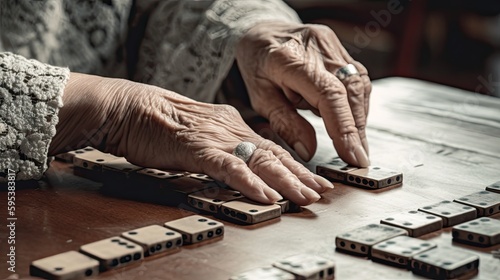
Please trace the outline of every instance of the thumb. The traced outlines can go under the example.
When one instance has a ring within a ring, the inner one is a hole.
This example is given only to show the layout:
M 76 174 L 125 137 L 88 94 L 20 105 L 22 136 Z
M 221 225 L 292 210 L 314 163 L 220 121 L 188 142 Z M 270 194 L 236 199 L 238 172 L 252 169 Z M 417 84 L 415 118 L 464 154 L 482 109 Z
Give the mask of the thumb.
M 277 133 L 289 146 L 293 148 L 303 161 L 309 161 L 315 153 L 317 144 L 314 129 L 308 121 L 298 114 L 295 108 L 284 107 L 276 110 L 269 118 L 271 129 Z

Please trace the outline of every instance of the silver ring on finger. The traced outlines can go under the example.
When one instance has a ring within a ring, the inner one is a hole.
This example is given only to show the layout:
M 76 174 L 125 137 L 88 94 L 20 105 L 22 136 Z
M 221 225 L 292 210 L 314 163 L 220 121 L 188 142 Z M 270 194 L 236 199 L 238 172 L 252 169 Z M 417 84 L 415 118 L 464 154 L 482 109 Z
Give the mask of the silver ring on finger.
M 350 76 L 355 75 L 359 75 L 359 73 L 355 66 L 352 64 L 347 64 L 347 65 L 337 70 L 337 71 L 335 74 L 335 75 L 339 80 L 343 80 Z
M 233 151 L 232 154 L 241 159 L 246 163 L 248 162 L 257 148 L 256 145 L 250 142 L 245 142 L 245 141 L 238 144 Z

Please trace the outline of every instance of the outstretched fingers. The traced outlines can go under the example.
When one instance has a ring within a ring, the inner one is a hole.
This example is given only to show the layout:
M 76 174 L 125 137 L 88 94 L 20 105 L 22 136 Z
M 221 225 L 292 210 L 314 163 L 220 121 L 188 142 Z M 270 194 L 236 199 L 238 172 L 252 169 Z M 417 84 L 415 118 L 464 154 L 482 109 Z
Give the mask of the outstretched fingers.
M 268 185 L 279 192 L 285 197 L 299 205 L 307 205 L 313 203 L 321 198 L 317 192 L 303 184 L 299 179 L 296 174 L 292 173 L 274 154 L 272 151 L 257 148 L 250 159 L 248 163 L 249 168 L 263 180 Z
M 222 181 L 240 192 L 245 196 L 251 199 L 259 202 L 268 204 L 276 202 L 284 197 L 299 205 L 308 205 L 320 199 L 320 193 L 333 187 L 330 182 L 312 173 L 293 159 L 289 153 L 270 141 L 266 140 L 262 140 L 258 145 L 247 163 L 235 156 L 227 152 L 216 149 L 208 149 L 203 153 L 202 170 L 207 174 L 215 179 Z
M 215 179 L 223 182 L 235 189 L 239 191 L 245 196 L 256 201 L 267 204 L 271 204 L 284 198 L 279 193 L 271 188 L 256 174 L 250 169 L 244 161 L 233 155 L 224 151 L 212 148 L 206 150 L 202 157 L 201 166 L 203 172 Z
M 268 140 L 265 140 L 259 143 L 259 147 L 266 150 L 272 151 L 275 157 L 280 160 L 283 165 L 294 174 L 295 174 L 300 181 L 306 186 L 318 193 L 322 193 L 333 188 L 333 184 L 324 178 L 313 173 L 301 164 L 295 160 L 293 158 L 288 151 Z

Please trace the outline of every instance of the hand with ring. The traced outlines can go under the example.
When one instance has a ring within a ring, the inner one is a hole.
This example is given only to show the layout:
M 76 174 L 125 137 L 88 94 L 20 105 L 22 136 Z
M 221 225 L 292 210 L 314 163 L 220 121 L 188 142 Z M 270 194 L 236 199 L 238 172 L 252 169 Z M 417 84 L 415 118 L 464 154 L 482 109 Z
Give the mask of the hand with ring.
M 309 109 L 322 117 L 329 135 L 340 157 L 349 164 L 365 167 L 370 164 L 368 156 L 369 150 L 365 132 L 366 120 L 368 112 L 371 84 L 366 68 L 360 63 L 352 59 L 331 29 L 325 26 L 276 22 L 263 22 L 251 28 L 240 41 L 236 51 L 237 63 L 247 88 L 252 106 L 256 112 L 269 120 L 271 128 L 292 147 L 303 160 L 310 161 L 316 150 L 317 145 L 314 128 L 299 114 L 296 109 Z
M 133 164 L 152 168 L 184 170 L 199 173 L 204 173 L 231 186 L 250 199 L 264 203 L 274 203 L 284 197 L 300 205 L 307 205 L 320 199 L 319 194 L 333 187 L 330 182 L 311 172 L 293 159 L 287 151 L 274 143 L 264 139 L 250 129 L 245 123 L 236 109 L 227 105 L 217 105 L 198 102 L 170 91 L 157 87 L 124 80 L 75 73 L 71 73 L 63 98 L 64 106 L 60 111 L 57 133 L 50 144 L 49 155 L 53 155 L 85 143 L 85 131 L 96 131 L 103 134 L 99 138 L 102 142 L 92 144 L 107 152 L 124 157 Z

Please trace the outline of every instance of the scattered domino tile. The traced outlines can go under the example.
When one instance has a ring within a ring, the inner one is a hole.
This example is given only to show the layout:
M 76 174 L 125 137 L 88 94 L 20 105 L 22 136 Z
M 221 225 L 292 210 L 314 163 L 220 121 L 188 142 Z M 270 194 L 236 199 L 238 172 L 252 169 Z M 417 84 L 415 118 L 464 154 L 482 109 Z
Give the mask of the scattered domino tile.
M 494 214 L 500 212 L 500 193 L 496 193 L 488 191 L 480 191 L 454 200 L 459 203 L 465 204 L 476 208 L 478 212 L 478 217 L 485 216 L 489 216 Z
M 456 241 L 482 246 L 490 246 L 495 245 L 500 243 L 500 220 L 497 220 L 485 217 L 482 217 L 471 221 L 454 226 L 452 232 L 453 240 Z
M 321 176 L 333 181 L 341 182 L 345 182 L 347 179 L 347 172 L 352 171 L 358 169 L 358 167 L 351 166 L 344 162 L 339 158 L 335 158 L 330 162 L 323 164 L 318 165 L 316 168 L 316 173 Z
M 335 241 L 337 249 L 365 256 L 369 256 L 371 248 L 374 245 L 385 240 L 398 236 L 408 234 L 406 230 L 386 225 L 378 224 L 370 224 L 365 226 L 346 232 L 337 236 Z
M 296 279 L 294 275 L 290 273 L 280 269 L 273 267 L 264 267 L 262 268 L 258 268 L 244 272 L 236 276 L 232 276 L 229 280 L 294 280 Z
M 113 237 L 87 244 L 80 247 L 80 252 L 89 256 L 99 261 L 101 271 L 113 268 L 121 267 L 140 260 L 143 259 L 143 250 L 141 246 L 123 238 L 117 236 Z
M 269 205 L 260 204 L 256 202 L 246 199 L 240 199 L 227 202 L 222 204 L 220 212 L 226 217 L 250 224 L 254 224 L 282 216 L 281 215 L 281 207 L 275 204 Z
M 73 162 L 74 166 L 89 170 L 101 172 L 102 170 L 102 165 L 107 162 L 118 159 L 119 158 L 108 153 L 104 153 L 98 150 L 94 149 L 93 150 L 84 152 L 80 154 L 78 153 L 74 155 Z
M 443 248 L 439 247 L 414 256 L 411 262 L 411 269 L 413 273 L 436 279 L 453 279 L 478 270 L 479 264 L 479 257 L 469 253 L 450 248 Z
M 96 277 L 99 273 L 99 262 L 96 260 L 75 251 L 70 251 L 63 253 L 37 260 L 32 262 L 30 266 L 30 275 L 48 279 L 66 280 L 67 279 L 79 279 L 87 277 Z
M 183 242 L 186 243 L 192 244 L 224 235 L 224 225 L 221 223 L 207 218 L 199 215 L 193 215 L 187 217 L 164 223 L 165 227 L 169 228 L 182 234 Z
M 500 181 L 498 181 L 486 187 L 486 190 L 489 191 L 493 192 L 500 193 Z
M 273 263 L 273 266 L 278 268 L 289 272 L 295 275 L 297 279 L 334 279 L 335 267 L 335 263 L 331 260 L 315 255 L 305 254 L 301 254 L 286 258 L 280 261 Z
M 406 236 L 398 236 L 374 245 L 371 250 L 371 256 L 373 260 L 377 260 L 398 266 L 406 267 L 410 265 L 412 257 L 423 252 L 437 247 L 437 245 L 431 242 L 419 239 Z
M 366 168 L 361 168 L 348 172 L 347 183 L 362 187 L 370 188 L 374 189 L 378 189 L 401 184 L 403 180 L 403 175 L 402 173 L 385 168 L 379 167 L 371 167 Z
M 166 252 L 179 247 L 182 246 L 182 237 L 180 233 L 174 231 L 158 225 L 152 225 L 128 231 L 121 234 L 121 236 L 133 242 L 142 246 L 144 251 L 145 256 Z
M 204 191 L 195 192 L 188 195 L 188 203 L 195 208 L 206 211 L 214 213 L 218 213 L 220 208 L 223 203 L 237 199 L 243 198 L 242 194 L 237 191 L 220 188 L 210 188 L 210 192 Z
M 465 205 L 458 203 L 445 200 L 438 203 L 431 205 L 426 206 L 418 209 L 420 211 L 438 216 L 443 219 L 443 227 L 447 227 L 475 219 L 477 215 L 477 211 L 474 207 Z
M 395 215 L 381 220 L 381 223 L 393 226 L 402 228 L 408 231 L 408 235 L 412 237 L 417 237 L 440 229 L 444 226 L 442 220 L 440 217 L 421 212 L 415 211 L 408 211 L 410 212 Z

